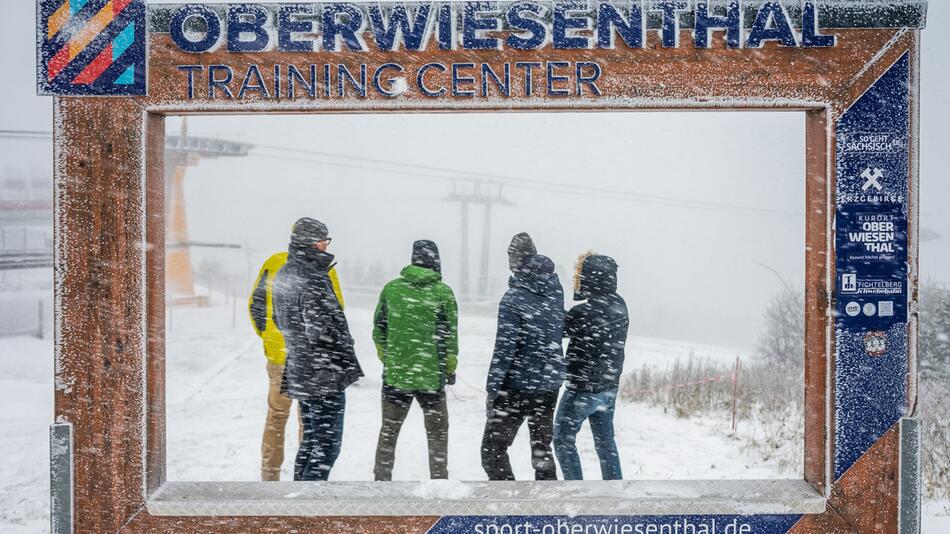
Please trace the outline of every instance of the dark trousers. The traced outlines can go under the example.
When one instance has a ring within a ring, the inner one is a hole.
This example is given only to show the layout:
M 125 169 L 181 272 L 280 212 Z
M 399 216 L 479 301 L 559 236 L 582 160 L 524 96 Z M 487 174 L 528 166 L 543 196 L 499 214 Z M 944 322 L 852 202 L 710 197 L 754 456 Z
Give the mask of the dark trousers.
M 315 399 L 299 401 L 299 409 L 304 428 L 302 440 L 296 457 L 294 477 L 294 481 L 324 481 L 328 479 L 331 470 L 340 453 L 343 433 L 345 402 L 345 393 L 341 392 Z
M 400 390 L 384 384 L 382 392 L 382 422 L 376 452 L 374 474 L 377 481 L 391 481 L 395 455 L 396 443 L 403 424 L 411 406 L 413 399 L 417 400 L 423 412 L 428 444 L 430 479 L 448 479 L 447 452 L 448 418 L 445 391 L 432 392 Z
M 515 480 L 507 450 L 511 445 L 522 423 L 527 420 L 530 436 L 532 460 L 536 480 L 557 480 L 557 473 L 551 447 L 553 428 L 553 418 L 559 391 L 534 393 L 509 391 L 501 392 L 491 405 L 489 409 L 481 447 L 482 465 L 490 480 Z

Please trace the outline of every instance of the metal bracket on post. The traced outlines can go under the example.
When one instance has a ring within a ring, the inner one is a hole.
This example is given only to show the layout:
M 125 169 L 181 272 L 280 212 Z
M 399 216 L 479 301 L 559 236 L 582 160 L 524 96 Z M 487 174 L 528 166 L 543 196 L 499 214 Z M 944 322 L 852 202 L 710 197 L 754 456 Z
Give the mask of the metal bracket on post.
M 921 485 L 921 466 L 920 462 L 921 446 L 919 418 L 901 418 L 899 428 L 900 432 L 899 501 L 899 533 L 904 534 L 920 534 L 921 530 L 920 520 L 921 510 L 921 501 L 920 497 Z
M 73 464 L 72 425 L 68 423 L 55 423 L 50 426 L 50 510 L 51 534 L 73 534 Z

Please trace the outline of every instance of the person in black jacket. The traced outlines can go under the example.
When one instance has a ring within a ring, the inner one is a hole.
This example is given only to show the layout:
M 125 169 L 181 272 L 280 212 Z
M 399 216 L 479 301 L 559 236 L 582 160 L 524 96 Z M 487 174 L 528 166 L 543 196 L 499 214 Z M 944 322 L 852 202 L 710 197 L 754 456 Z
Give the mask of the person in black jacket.
M 569 340 L 567 355 L 567 383 L 555 417 L 554 446 L 565 480 L 582 480 L 583 473 L 575 442 L 577 434 L 585 420 L 589 420 L 604 480 L 622 479 L 622 472 L 613 427 L 614 410 L 625 354 L 625 344 L 629 323 L 628 311 L 624 300 L 617 292 L 617 264 L 609 256 L 589 255 L 581 257 L 575 285 L 575 300 L 587 300 L 571 308 L 567 315 L 564 334 Z
M 562 344 L 564 323 L 563 292 L 552 261 L 547 257 L 537 254 L 530 236 L 524 232 L 515 236 L 508 250 L 511 273 L 508 289 L 499 306 L 496 340 L 487 380 L 487 419 L 482 442 L 482 465 L 490 480 L 515 480 L 507 451 L 521 426 L 527 420 L 531 440 L 532 460 L 536 480 L 556 480 L 557 474 L 551 447 L 554 411 L 565 371 Z
M 287 359 L 281 383 L 281 393 L 298 401 L 304 428 L 303 436 L 295 463 L 294 480 L 327 480 L 331 469 L 339 454 L 342 440 L 346 388 L 364 375 L 354 352 L 354 342 L 341 306 L 335 295 L 328 272 L 333 266 L 334 255 L 325 252 L 330 240 L 325 224 L 313 219 L 304 218 L 297 221 L 293 228 L 287 263 L 277 273 L 272 292 L 275 324 L 284 337 L 287 349 Z

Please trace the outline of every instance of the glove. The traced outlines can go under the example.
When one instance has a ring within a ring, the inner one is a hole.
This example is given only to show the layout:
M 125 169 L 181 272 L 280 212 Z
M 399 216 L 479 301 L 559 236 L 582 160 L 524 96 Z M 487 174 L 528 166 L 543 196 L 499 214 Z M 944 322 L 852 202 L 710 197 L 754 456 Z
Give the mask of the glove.
M 447 376 L 446 380 L 446 384 L 449 385 L 455 385 L 456 383 L 456 373 L 452 373 Z

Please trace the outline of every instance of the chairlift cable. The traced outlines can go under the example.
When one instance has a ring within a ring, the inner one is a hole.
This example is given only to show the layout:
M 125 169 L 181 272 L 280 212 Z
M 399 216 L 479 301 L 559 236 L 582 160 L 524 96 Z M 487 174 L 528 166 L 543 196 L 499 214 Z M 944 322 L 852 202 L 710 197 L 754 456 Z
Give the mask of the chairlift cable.
M 660 195 L 653 195 L 606 188 L 560 183 L 543 180 L 456 169 L 445 167 L 395 161 L 376 158 L 371 158 L 306 149 L 287 147 L 283 147 L 276 145 L 255 145 L 255 147 L 283 151 L 310 154 L 328 157 L 361 161 L 386 165 L 415 168 L 456 174 L 478 176 L 491 179 L 493 183 L 500 185 L 506 183 L 510 186 L 519 187 L 513 183 L 522 183 L 561 188 L 583 192 L 595 192 L 654 200 L 662 200 L 681 203 L 688 203 L 695 206 L 707 206 L 723 208 L 733 210 L 752 211 L 765 214 L 773 214 L 800 218 L 800 214 L 777 210 L 771 210 L 738 205 L 725 204 Z M 445 179 L 449 177 L 439 177 Z
M 530 182 L 537 182 L 547 185 L 546 187 L 515 183 L 504 184 L 510 188 L 559 194 L 568 194 L 583 197 L 672 206 L 688 207 L 726 213 L 745 212 L 757 215 L 800 218 L 801 214 L 777 210 L 725 204 L 670 197 L 637 194 L 623 191 L 575 186 L 564 184 L 531 180 Z M 303 158 L 256 153 L 255 156 L 268 159 L 306 163 L 312 163 L 329 166 L 359 170 L 365 170 L 420 178 L 435 179 L 456 183 L 458 179 L 445 176 L 382 168 Z

